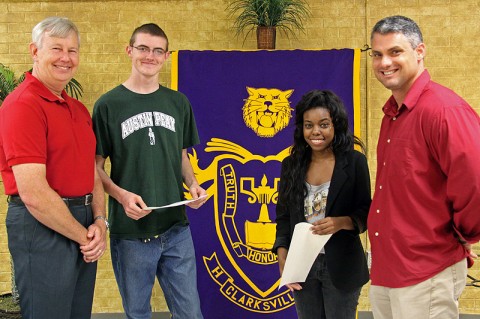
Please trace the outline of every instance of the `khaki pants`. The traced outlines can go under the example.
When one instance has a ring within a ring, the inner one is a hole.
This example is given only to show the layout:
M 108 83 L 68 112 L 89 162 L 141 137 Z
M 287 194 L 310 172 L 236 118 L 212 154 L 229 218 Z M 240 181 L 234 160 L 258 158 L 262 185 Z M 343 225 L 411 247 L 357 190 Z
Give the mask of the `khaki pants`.
M 459 319 L 458 300 L 462 292 L 465 287 L 467 274 L 467 266 L 466 259 L 463 260 L 447 268 L 433 277 L 415 285 L 401 288 L 391 288 L 371 285 L 369 292 L 373 315 L 375 319 Z

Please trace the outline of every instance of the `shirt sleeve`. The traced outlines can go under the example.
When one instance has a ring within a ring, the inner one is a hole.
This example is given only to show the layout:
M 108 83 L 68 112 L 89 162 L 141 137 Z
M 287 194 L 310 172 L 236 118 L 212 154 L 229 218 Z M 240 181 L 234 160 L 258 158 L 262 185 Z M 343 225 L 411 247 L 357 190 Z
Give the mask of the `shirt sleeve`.
M 367 221 L 369 210 L 371 203 L 371 187 L 369 170 L 367 160 L 365 156 L 361 153 L 354 151 L 358 155 L 355 161 L 355 169 L 356 173 L 355 180 L 355 196 L 354 194 L 355 209 L 350 216 L 355 229 L 359 233 L 364 233 L 367 229 Z
M 197 127 L 192 106 L 189 101 L 187 97 L 182 94 L 183 104 L 185 112 L 184 113 L 184 136 L 183 138 L 184 144 L 182 147 L 183 149 L 196 145 L 200 143 Z
M 430 133 L 432 153 L 445 176 L 447 185 L 446 192 L 448 204 L 452 207 L 454 226 L 467 241 L 474 243 L 480 241 L 480 167 L 479 163 L 480 155 L 480 118 L 470 106 L 466 104 L 453 107 L 445 107 L 443 112 L 439 113 L 433 122 Z
M 95 103 L 92 116 L 93 127 L 96 138 L 96 155 L 100 155 L 105 158 L 109 157 L 111 154 L 111 142 L 109 137 L 108 118 L 108 111 L 107 104 L 100 99 Z
M 284 193 L 285 189 L 285 175 L 288 169 L 288 164 L 289 156 L 282 162 L 279 190 L 278 201 L 276 207 L 276 238 L 272 250 L 276 254 L 279 247 L 284 247 L 288 249 L 290 244 L 291 238 L 290 211 L 288 207 Z
M 27 163 L 36 163 L 45 164 L 47 157 L 47 148 L 46 144 L 47 136 L 47 121 L 45 115 L 39 106 L 18 101 L 15 105 L 10 107 L 8 115 L 8 121 L 4 121 L 4 135 L 9 137 L 4 140 L 4 149 L 8 166 L 12 166 Z

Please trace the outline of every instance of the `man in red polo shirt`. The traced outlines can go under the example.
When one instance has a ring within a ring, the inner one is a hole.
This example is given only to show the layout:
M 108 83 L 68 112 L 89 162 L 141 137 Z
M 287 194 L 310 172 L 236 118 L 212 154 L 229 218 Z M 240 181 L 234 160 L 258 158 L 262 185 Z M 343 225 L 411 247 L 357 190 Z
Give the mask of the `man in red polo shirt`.
M 15 267 L 15 277 L 19 292 L 22 318 L 75 319 L 91 318 L 91 313 L 96 273 L 96 261 L 104 254 L 106 233 L 104 194 L 102 184 L 96 173 L 95 162 L 95 141 L 90 114 L 83 104 L 67 95 L 64 89 L 77 70 L 79 58 L 79 35 L 76 26 L 66 18 L 52 17 L 44 20 L 34 27 L 29 51 L 33 60 L 33 71 L 26 74 L 26 79 L 5 100 L 0 110 L 0 166 L 6 194 L 10 196 L 6 221 L 9 248 Z
M 460 97 L 452 91 L 432 81 L 424 65 L 426 50 L 420 29 L 414 21 L 401 15 L 381 19 L 374 27 L 371 36 L 373 70 L 377 78 L 384 86 L 392 91 L 392 95 L 383 108 L 384 114 L 377 149 L 377 171 L 375 191 L 368 218 L 368 227 L 372 253 L 370 300 L 375 319 L 391 318 L 400 319 L 451 319 L 459 317 L 458 300 L 465 286 L 467 271 L 467 258 L 474 257 L 470 245 L 480 240 L 480 150 L 480 119 L 474 110 Z

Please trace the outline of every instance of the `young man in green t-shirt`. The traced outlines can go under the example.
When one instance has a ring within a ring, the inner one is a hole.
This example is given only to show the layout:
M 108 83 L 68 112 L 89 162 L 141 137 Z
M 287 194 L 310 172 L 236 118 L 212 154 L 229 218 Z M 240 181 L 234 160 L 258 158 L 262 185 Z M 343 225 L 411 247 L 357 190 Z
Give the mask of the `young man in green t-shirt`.
M 152 210 L 143 209 L 149 206 L 161 206 L 184 199 L 183 183 L 188 187 L 193 200 L 207 194 L 198 184 L 188 157 L 186 149 L 200 142 L 190 102 L 182 93 L 165 88 L 159 84 L 159 73 L 168 56 L 168 38 L 162 29 L 155 24 L 150 23 L 138 27 L 133 33 L 126 51 L 132 62 L 131 76 L 122 84 L 101 96 L 95 105 L 93 114 L 94 128 L 97 139 L 97 164 L 104 187 L 109 196 L 110 243 L 113 267 L 127 317 L 136 319 L 151 318 L 150 298 L 155 278 L 159 281 L 173 319 L 198 319 L 202 317 L 197 287 L 195 255 L 192 239 L 184 206 Z M 187 205 L 193 208 L 199 208 L 206 199 L 200 199 Z M 105 171 L 105 159 L 110 157 L 111 167 L 110 177 Z

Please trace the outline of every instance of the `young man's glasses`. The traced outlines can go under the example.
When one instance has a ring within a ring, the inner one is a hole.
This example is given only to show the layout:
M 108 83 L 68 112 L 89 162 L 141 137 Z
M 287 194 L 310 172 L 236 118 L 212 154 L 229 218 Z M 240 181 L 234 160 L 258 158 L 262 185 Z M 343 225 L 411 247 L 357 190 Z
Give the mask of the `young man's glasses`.
M 148 55 L 153 51 L 154 56 L 159 57 L 160 57 L 166 54 L 166 52 L 164 49 L 160 48 L 156 48 L 152 49 L 146 46 L 130 46 L 135 49 L 136 49 L 143 55 Z

